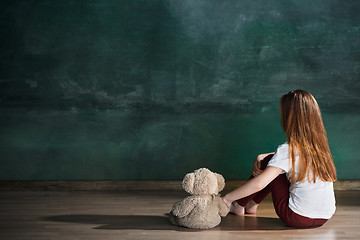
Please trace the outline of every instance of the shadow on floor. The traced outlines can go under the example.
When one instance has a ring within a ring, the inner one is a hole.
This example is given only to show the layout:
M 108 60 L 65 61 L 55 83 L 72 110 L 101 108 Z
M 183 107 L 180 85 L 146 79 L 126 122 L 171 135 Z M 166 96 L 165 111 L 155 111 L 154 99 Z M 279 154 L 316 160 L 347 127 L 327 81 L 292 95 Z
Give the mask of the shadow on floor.
M 140 215 L 60 215 L 56 216 L 51 216 L 42 218 L 42 220 L 48 221 L 61 222 L 76 223 L 80 223 L 101 225 L 93 228 L 96 229 L 121 230 L 130 229 L 153 230 L 177 230 L 178 227 L 170 224 L 168 217 L 166 215 L 162 216 Z
M 63 215 L 44 217 L 40 219 L 46 221 L 60 222 L 90 224 L 101 225 L 94 228 L 95 229 L 120 230 L 136 229 L 139 230 L 170 230 L 188 232 L 194 232 L 202 230 L 191 229 L 175 226 L 170 223 L 167 215 L 166 214 L 162 216 L 140 215 Z M 227 217 L 223 218 L 221 224 L 212 230 L 240 231 L 259 230 L 284 230 L 288 229 L 278 218 L 272 218 L 249 216 L 240 216 L 228 215 Z
M 292 229 L 283 224 L 279 218 L 262 217 L 258 217 L 254 215 L 250 215 L 238 216 L 230 214 L 229 215 L 222 219 L 222 223 L 217 227 L 222 229 L 220 230 L 235 231 L 239 231 L 262 230 L 287 230 Z

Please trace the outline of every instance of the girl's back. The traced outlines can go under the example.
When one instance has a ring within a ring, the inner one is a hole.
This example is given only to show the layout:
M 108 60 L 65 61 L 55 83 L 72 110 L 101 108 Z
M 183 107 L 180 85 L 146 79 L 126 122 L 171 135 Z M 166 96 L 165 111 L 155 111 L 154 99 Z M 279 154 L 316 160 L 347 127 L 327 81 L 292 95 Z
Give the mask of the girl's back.
M 329 219 L 334 213 L 336 208 L 335 205 L 335 199 L 333 187 L 333 182 L 327 182 L 323 181 L 319 178 L 316 179 L 315 183 L 306 177 L 301 181 L 290 183 L 289 192 L 289 207 L 296 213 L 309 218 L 318 218 Z M 289 147 L 288 143 L 281 144 L 270 161 L 269 160 L 268 166 L 274 166 L 283 169 L 287 176 L 290 182 L 293 170 L 289 157 Z M 297 154 L 295 163 L 295 177 L 299 176 L 296 169 L 299 169 L 299 158 Z M 310 178 L 312 179 L 312 175 L 310 172 Z

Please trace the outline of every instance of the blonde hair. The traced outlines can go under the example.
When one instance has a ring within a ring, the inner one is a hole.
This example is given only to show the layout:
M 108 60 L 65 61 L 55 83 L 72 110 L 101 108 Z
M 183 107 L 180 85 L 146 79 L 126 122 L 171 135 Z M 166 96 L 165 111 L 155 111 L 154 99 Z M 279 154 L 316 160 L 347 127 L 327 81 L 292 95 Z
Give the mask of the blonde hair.
M 285 133 L 289 147 L 289 156 L 293 169 L 290 181 L 293 183 L 303 181 L 307 175 L 307 177 L 309 182 L 315 182 L 318 176 L 322 181 L 332 182 L 337 181 L 336 170 L 329 146 L 327 136 L 319 107 L 316 100 L 309 92 L 302 90 L 294 90 L 282 96 L 280 100 L 281 124 Z M 299 169 L 297 169 L 298 174 L 295 180 L 295 156 L 297 152 L 299 155 Z

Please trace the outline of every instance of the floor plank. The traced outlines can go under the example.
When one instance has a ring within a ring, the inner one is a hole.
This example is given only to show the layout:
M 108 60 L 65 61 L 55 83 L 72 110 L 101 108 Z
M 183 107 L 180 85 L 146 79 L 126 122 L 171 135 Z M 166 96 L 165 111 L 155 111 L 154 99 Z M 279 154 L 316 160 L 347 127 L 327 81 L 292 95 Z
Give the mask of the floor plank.
M 0 239 L 85 239 L 89 240 L 96 239 L 182 239 L 280 239 L 360 239 L 360 191 L 336 191 L 337 210 L 333 218 L 321 228 L 309 229 L 294 229 L 287 227 L 278 219 L 272 206 L 271 199 L 267 198 L 259 207 L 256 215 L 235 216 L 229 215 L 223 219 L 219 226 L 210 230 L 200 231 L 173 226 L 169 223 L 167 215 L 173 203 L 184 198 L 187 194 L 177 191 L 151 191 L 147 192 L 131 191 L 126 192 L 84 191 L 26 191 L 0 191 Z

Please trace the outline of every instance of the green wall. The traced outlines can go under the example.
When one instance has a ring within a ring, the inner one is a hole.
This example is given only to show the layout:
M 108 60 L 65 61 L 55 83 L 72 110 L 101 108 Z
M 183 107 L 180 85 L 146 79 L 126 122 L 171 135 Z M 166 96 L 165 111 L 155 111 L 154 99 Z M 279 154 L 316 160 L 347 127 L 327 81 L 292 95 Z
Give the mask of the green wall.
M 259 153 L 274 151 L 285 139 L 280 126 L 278 101 L 282 94 L 294 89 L 306 89 L 315 95 L 322 110 L 331 148 L 340 179 L 359 179 L 357 168 L 360 154 L 360 14 L 360 1 L 278 1 L 150 0 L 62 0 L 0 1 L 0 180 L 163 180 L 182 179 L 185 174 L 201 167 L 207 167 L 224 175 L 225 179 L 246 179 L 250 172 L 253 159 Z

